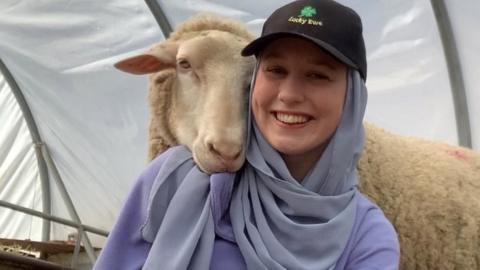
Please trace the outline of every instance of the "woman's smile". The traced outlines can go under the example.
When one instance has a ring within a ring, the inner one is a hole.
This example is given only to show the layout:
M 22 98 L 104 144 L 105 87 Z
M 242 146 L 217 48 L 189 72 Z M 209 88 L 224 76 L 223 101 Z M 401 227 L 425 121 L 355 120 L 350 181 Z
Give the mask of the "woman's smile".
M 277 121 L 281 123 L 280 124 L 289 126 L 294 127 L 299 127 L 303 126 L 312 119 L 312 117 L 308 115 L 301 113 L 291 112 L 273 111 L 272 114 Z

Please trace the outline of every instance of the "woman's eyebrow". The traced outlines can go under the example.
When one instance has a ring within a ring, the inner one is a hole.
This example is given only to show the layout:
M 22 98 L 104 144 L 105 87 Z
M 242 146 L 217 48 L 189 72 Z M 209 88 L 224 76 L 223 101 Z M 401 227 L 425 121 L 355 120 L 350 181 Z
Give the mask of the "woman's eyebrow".
M 268 51 L 266 52 L 261 54 L 261 59 L 280 59 L 285 58 L 282 54 L 275 51 Z
M 310 64 L 317 66 L 321 66 L 326 67 L 334 71 L 337 69 L 337 68 L 328 61 L 321 59 L 313 59 L 313 58 L 309 60 Z
M 309 64 L 320 67 L 325 67 L 331 70 L 335 71 L 337 68 L 327 59 L 313 57 L 308 60 L 308 64 Z M 273 50 L 261 54 L 260 56 L 262 60 L 281 59 L 285 59 L 286 57 L 281 53 L 277 51 Z

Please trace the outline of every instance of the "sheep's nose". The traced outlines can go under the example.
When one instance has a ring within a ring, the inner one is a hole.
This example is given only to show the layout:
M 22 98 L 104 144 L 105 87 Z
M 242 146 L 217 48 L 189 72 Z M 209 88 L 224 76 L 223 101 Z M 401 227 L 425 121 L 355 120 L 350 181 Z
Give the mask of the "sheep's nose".
M 234 161 L 240 157 L 242 151 L 242 147 L 239 145 L 235 143 L 229 142 L 214 142 L 209 144 L 209 148 L 211 152 L 220 157 L 223 161 L 228 162 Z

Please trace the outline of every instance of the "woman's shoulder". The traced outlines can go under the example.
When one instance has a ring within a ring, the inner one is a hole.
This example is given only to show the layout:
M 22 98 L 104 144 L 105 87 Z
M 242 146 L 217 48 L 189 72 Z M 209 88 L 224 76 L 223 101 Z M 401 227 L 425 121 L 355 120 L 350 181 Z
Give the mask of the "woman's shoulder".
M 139 175 L 133 184 L 123 205 L 123 211 L 133 209 L 142 213 L 146 213 L 146 209 L 148 208 L 154 188 L 158 188 L 160 179 L 159 179 L 158 175 L 168 167 L 170 163 L 178 163 L 178 160 L 183 160 L 188 159 L 188 155 L 185 154 L 186 148 L 183 146 L 176 146 L 169 149 L 152 160 L 147 165 Z
M 161 181 L 158 176 L 161 174 L 164 175 L 168 174 L 172 171 L 181 167 L 187 161 L 192 159 L 191 152 L 184 146 L 175 146 L 170 148 L 150 161 L 146 166 L 140 173 L 133 185 L 130 193 L 136 190 L 152 191 L 152 189 L 158 189 Z M 171 181 L 170 184 L 179 185 L 175 181 Z
M 391 223 L 387 218 L 379 207 L 364 195 L 359 192 L 357 198 L 357 207 L 356 220 L 348 243 L 343 255 L 343 266 L 339 269 L 398 269 L 400 251 L 397 233 Z
M 169 149 L 151 161 L 141 173 L 134 184 L 125 200 L 122 208 L 114 226 L 101 253 L 99 258 L 96 263 L 94 269 L 140 269 L 150 249 L 151 242 L 146 241 L 142 234 L 142 229 L 149 216 L 148 210 L 150 206 L 153 187 L 158 186 L 158 175 L 171 162 L 185 157 L 185 149 L 180 146 Z
M 398 237 L 394 227 L 380 208 L 376 204 L 363 194 L 359 192 L 357 210 L 356 220 L 354 228 L 356 236 L 356 244 L 359 245 L 370 242 L 376 242 L 396 249 L 398 245 Z
M 177 161 L 182 160 L 186 160 L 191 158 L 191 154 L 189 150 L 183 145 L 178 145 L 180 146 L 175 146 L 171 147 L 161 154 L 157 156 L 147 164 L 147 165 L 140 175 L 139 180 L 141 182 L 147 181 L 148 182 L 153 182 L 153 181 L 160 170 L 165 163 L 171 162 L 172 159 Z
M 172 176 L 172 172 L 180 167 L 189 167 L 192 165 L 185 166 L 186 161 L 191 160 L 191 152 L 184 146 L 176 146 L 170 148 L 150 161 L 140 174 L 134 183 L 124 204 L 123 209 L 136 209 L 135 211 L 142 213 L 142 219 L 144 223 L 149 218 L 153 200 L 159 193 L 163 199 L 170 200 L 171 195 L 170 193 L 176 189 L 182 181 L 182 177 L 177 174 Z M 169 194 L 164 194 L 166 192 Z
M 372 200 L 362 193 L 358 191 L 357 210 L 360 213 L 356 214 L 379 216 L 384 216 L 383 212 Z
M 195 195 L 196 191 L 195 189 L 196 185 L 204 185 L 208 187 L 208 175 L 202 172 L 195 164 L 191 151 L 186 146 L 176 146 L 170 148 L 150 162 L 144 171 L 143 171 L 136 185 L 142 185 L 144 190 L 149 189 L 144 195 L 144 202 L 142 211 L 145 211 L 144 219 L 142 223 L 142 237 L 149 242 L 153 242 L 159 227 L 162 223 L 167 212 L 172 211 L 179 207 L 178 200 L 174 204 L 174 198 L 183 198 Z M 170 207 L 173 203 L 174 207 Z

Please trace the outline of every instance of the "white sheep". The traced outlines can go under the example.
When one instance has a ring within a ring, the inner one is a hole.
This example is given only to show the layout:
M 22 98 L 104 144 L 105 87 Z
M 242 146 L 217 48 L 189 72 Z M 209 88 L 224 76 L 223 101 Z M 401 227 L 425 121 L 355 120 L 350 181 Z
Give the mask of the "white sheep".
M 150 74 L 149 98 L 150 106 L 149 147 L 149 159 L 153 159 L 159 153 L 176 144 L 184 144 L 192 150 L 194 159 L 200 168 L 206 172 L 238 170 L 244 161 L 245 115 L 248 86 L 254 65 L 254 57 L 241 57 L 240 50 L 254 38 L 241 23 L 225 18 L 212 15 L 200 15 L 192 18 L 181 25 L 164 41 L 152 47 L 149 51 L 123 60 L 115 64 L 118 69 L 134 74 Z
M 398 232 L 401 246 L 401 269 L 480 269 L 480 154 L 464 148 L 430 141 L 391 134 L 371 124 L 365 123 L 366 135 L 366 146 L 358 167 L 360 178 L 359 189 L 381 207 Z M 240 134 L 244 132 L 246 109 L 244 105 L 246 101 L 245 88 L 251 76 L 252 60 L 239 58 L 241 47 L 252 37 L 238 24 L 227 20 L 210 17 L 197 29 L 195 19 L 187 22 L 165 42 L 153 48 L 150 52 L 130 59 L 117 65 L 120 69 L 134 73 L 144 73 L 160 71 L 151 76 L 150 97 L 151 114 L 149 159 L 178 143 L 185 144 L 195 151 L 216 155 L 215 150 L 198 144 L 204 144 L 213 133 L 222 143 L 222 148 L 229 149 L 229 143 L 235 153 L 243 147 L 245 136 Z M 197 154 L 196 162 L 211 172 L 218 168 L 225 169 L 222 158 L 212 158 Z M 240 37 L 208 30 L 210 21 L 228 33 L 241 32 Z M 235 133 L 229 133 L 227 127 L 234 127 Z M 244 159 L 243 155 L 236 164 L 240 166 Z M 212 166 L 210 162 L 220 162 L 219 166 Z M 183 67 L 186 63 L 182 60 L 188 60 L 188 68 Z M 208 167 L 201 162 L 208 160 Z M 174 41 L 177 46 L 170 46 Z M 221 95 L 216 98 L 212 95 Z
M 360 190 L 382 208 L 388 218 L 394 225 L 399 235 L 401 250 L 401 269 L 429 270 L 434 269 L 480 269 L 480 153 L 465 148 L 418 138 L 395 135 L 365 122 L 366 136 L 366 145 L 358 166 L 360 178 Z

